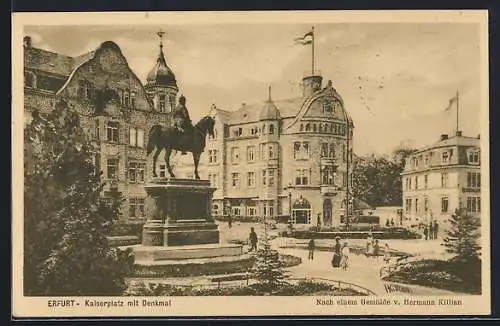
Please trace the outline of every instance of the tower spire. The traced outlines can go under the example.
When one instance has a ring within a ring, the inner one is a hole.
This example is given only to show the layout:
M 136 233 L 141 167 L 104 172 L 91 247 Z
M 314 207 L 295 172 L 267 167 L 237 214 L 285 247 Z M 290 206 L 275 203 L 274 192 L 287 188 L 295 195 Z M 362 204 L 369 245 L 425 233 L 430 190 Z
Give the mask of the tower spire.
M 163 61 L 165 61 L 164 57 L 163 46 L 163 38 L 165 34 L 165 32 L 161 29 L 156 33 L 159 38 L 160 43 L 159 41 L 160 52 L 158 58 L 158 60 Z
M 272 101 L 271 94 L 271 85 L 268 85 L 268 101 L 270 102 Z

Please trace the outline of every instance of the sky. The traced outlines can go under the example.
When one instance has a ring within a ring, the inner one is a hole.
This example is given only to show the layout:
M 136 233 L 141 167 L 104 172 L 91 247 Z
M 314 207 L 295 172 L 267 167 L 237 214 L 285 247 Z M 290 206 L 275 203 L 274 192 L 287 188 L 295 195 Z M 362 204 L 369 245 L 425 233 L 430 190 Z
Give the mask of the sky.
M 330 79 L 343 99 L 346 109 L 354 121 L 354 150 L 359 156 L 370 153 L 385 154 L 403 144 L 417 147 L 436 142 L 441 134 L 454 134 L 456 122 L 456 107 L 444 112 L 450 100 L 459 90 L 459 129 L 467 136 L 478 136 L 480 128 L 480 31 L 478 25 L 470 23 L 336 23 L 315 25 L 315 69 L 320 70 L 325 83 Z M 311 24 L 253 24 L 167 25 L 159 26 L 49 26 L 25 27 L 25 34 L 32 37 L 33 46 L 71 56 L 81 55 L 98 47 L 102 42 L 110 40 L 118 44 L 132 69 L 143 82 L 155 63 L 159 51 L 157 31 L 161 28 L 165 32 L 164 47 L 167 64 L 175 73 L 181 93 L 187 97 L 187 105 L 194 122 L 207 113 L 212 103 L 226 110 L 238 109 L 242 103 L 264 102 L 268 95 L 268 86 L 272 85 L 272 99 L 278 99 L 301 96 L 300 82 L 305 73 L 311 70 L 312 53 L 310 45 L 296 45 L 293 40 L 311 30 Z

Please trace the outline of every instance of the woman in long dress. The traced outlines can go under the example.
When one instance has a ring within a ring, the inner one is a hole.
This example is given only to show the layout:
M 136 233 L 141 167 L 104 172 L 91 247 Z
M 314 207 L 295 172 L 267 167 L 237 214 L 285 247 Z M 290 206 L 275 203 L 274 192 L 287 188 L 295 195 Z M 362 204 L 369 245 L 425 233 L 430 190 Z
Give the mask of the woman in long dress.
M 341 249 L 340 238 L 338 237 L 336 237 L 336 243 L 334 246 L 332 261 L 332 265 L 335 269 L 336 268 L 340 267 L 341 255 Z
M 343 245 L 343 247 L 341 253 L 342 257 L 341 258 L 341 262 L 340 264 L 343 270 L 347 270 L 348 265 L 348 261 L 350 253 L 350 250 L 346 241 Z

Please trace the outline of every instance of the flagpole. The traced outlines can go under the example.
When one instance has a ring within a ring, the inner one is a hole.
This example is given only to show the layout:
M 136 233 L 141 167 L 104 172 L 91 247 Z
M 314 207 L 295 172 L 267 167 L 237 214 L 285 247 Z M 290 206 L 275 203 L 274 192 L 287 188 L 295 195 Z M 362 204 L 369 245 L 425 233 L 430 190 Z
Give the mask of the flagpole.
M 458 135 L 459 129 L 459 93 L 457 88 L 456 99 L 456 135 Z
M 314 26 L 312 26 L 312 75 L 310 76 L 314 76 L 314 69 L 315 61 L 314 63 L 315 49 L 315 41 L 314 30 Z

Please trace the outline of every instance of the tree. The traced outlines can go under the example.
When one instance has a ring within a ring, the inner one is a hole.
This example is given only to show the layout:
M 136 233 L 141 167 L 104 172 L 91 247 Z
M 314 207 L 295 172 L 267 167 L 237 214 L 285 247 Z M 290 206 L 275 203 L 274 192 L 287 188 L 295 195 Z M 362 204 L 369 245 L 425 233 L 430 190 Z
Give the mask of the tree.
M 454 255 L 450 260 L 454 262 L 468 264 L 478 262 L 480 259 L 480 253 L 481 247 L 478 241 L 480 237 L 480 219 L 477 217 L 467 213 L 464 209 L 457 209 L 449 220 L 450 226 L 449 230 L 446 231 L 447 235 L 443 242 L 447 252 Z
M 80 124 L 79 115 L 61 99 L 50 113 L 42 114 L 35 111 L 31 123 L 25 127 L 25 142 L 31 150 L 30 157 L 25 157 L 30 163 L 25 168 L 24 201 L 24 280 L 25 295 L 119 295 L 125 287 L 124 277 L 131 272 L 133 258 L 128 251 L 121 251 L 115 248 L 110 248 L 106 238 L 118 217 L 120 201 L 116 198 L 105 201 L 101 196 L 103 185 L 93 160 L 96 150 L 94 146 L 87 138 Z
M 279 257 L 279 252 L 271 248 L 270 237 L 268 232 L 269 228 L 268 222 L 264 219 L 263 224 L 264 228 L 261 239 L 259 248 L 257 252 L 255 264 L 253 270 L 253 278 L 257 280 L 258 289 L 266 293 L 271 293 L 277 290 L 282 286 L 287 284 L 286 280 L 288 276 L 284 269 Z
M 402 189 L 401 174 L 404 170 L 406 158 L 414 152 L 414 149 L 403 147 L 399 147 L 389 156 L 377 156 L 373 154 L 364 156 L 356 157 L 353 163 L 352 184 L 352 193 L 353 197 L 360 199 L 374 206 L 402 206 Z

